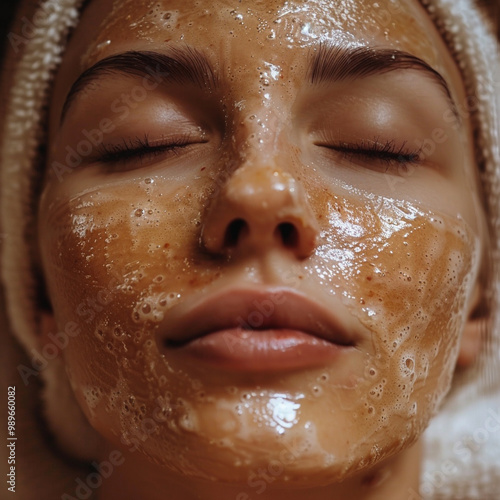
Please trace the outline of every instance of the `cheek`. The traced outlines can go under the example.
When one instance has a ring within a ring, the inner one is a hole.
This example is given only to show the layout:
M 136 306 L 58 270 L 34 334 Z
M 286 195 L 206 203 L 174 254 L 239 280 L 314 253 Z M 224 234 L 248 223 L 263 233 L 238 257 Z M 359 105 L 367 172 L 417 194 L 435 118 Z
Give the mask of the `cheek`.
M 322 373 L 300 374 L 285 381 L 281 390 L 270 389 L 269 394 L 301 394 L 275 404 L 276 397 L 262 397 L 262 403 L 250 401 L 246 410 L 238 391 L 233 395 L 208 385 L 189 368 L 170 365 L 159 353 L 153 338 L 157 323 L 172 305 L 229 272 L 198 251 L 202 207 L 207 203 L 202 186 L 172 187 L 155 181 L 87 193 L 53 209 L 42 227 L 44 266 L 60 329 L 70 320 L 81 326 L 81 334 L 73 338 L 63 354 L 73 388 L 90 421 L 110 441 L 136 449 L 173 468 L 189 442 L 197 450 L 199 435 L 218 443 L 228 458 L 213 466 L 223 475 L 236 449 L 243 454 L 248 448 L 248 429 L 261 434 L 263 464 L 272 451 L 278 420 L 291 440 L 301 438 L 310 448 L 306 460 L 289 467 L 313 467 L 331 453 L 352 459 L 371 455 L 374 442 L 388 452 L 416 438 L 449 387 L 459 334 L 464 322 L 463 310 L 476 272 L 476 240 L 465 224 L 408 204 L 359 192 L 342 196 L 310 187 L 311 202 L 322 228 L 316 254 L 301 265 L 301 273 L 318 287 L 318 296 L 341 303 L 371 334 L 360 346 L 356 365 L 349 368 L 353 377 L 338 379 L 338 367 L 325 367 Z
M 159 289 L 172 292 L 190 285 L 184 278 L 183 270 L 196 242 L 196 232 L 194 228 L 199 217 L 198 204 L 191 196 L 191 188 L 164 189 L 154 185 L 153 179 L 148 179 L 139 187 L 120 187 L 101 192 L 95 191 L 62 204 L 51 212 L 51 217 L 47 222 L 47 236 L 44 242 L 44 254 L 51 293 L 57 304 L 56 309 L 70 315 L 70 311 L 85 309 L 79 304 L 97 302 L 111 312 L 120 301 L 114 295 L 119 295 L 128 305 L 149 293 L 154 295 Z M 147 307 L 141 307 L 139 313 L 147 313 Z M 132 319 L 139 319 L 138 315 L 132 315 Z M 70 305 L 69 311 L 64 307 Z
M 365 394 L 369 395 L 365 411 L 372 414 L 384 406 L 406 418 L 415 413 L 419 404 L 419 414 L 424 416 L 433 411 L 448 389 L 454 369 L 460 335 L 466 319 L 467 302 L 473 287 L 478 265 L 479 241 L 465 222 L 428 211 L 405 202 L 357 193 L 356 197 L 327 196 L 314 200 L 321 213 L 327 215 L 315 266 L 311 266 L 310 272 L 317 275 L 328 293 L 338 296 L 349 310 L 370 332 L 370 338 L 360 347 L 370 355 L 365 376 L 360 383 Z M 362 394 L 356 391 L 356 400 Z
M 111 439 L 110 432 L 126 440 L 127 429 L 138 425 L 146 413 L 159 408 L 171 418 L 172 427 L 186 425 L 187 406 L 182 403 L 163 402 L 166 388 L 177 394 L 196 393 L 196 382 L 169 367 L 160 356 L 154 340 L 155 328 L 165 312 L 192 289 L 212 282 L 218 274 L 218 268 L 195 258 L 199 238 L 198 223 L 202 197 L 190 194 L 203 192 L 202 186 L 172 188 L 154 181 L 136 186 L 126 186 L 91 192 L 54 208 L 44 224 L 43 258 L 49 290 L 60 329 L 69 322 L 76 322 L 81 328 L 81 334 L 72 339 L 64 353 L 69 376 L 76 394 L 86 414 L 104 435 Z

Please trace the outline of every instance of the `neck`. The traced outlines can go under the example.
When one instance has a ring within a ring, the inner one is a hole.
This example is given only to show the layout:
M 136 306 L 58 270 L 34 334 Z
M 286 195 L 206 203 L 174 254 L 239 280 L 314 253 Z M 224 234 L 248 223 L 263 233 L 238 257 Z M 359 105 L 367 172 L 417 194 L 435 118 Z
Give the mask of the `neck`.
M 164 469 L 146 462 L 136 453 L 124 454 L 124 462 L 114 469 L 112 474 L 104 480 L 98 495 L 99 500 L 134 500 L 138 498 L 145 500 L 164 500 L 169 497 L 178 500 L 304 500 L 345 500 L 353 498 L 360 500 L 420 500 L 418 493 L 421 453 L 421 446 L 417 444 L 367 471 L 361 472 L 344 482 L 309 488 L 283 487 L 278 488 L 273 485 L 274 479 L 271 474 L 264 474 L 260 477 L 241 484 L 232 484 L 204 481 L 181 477 L 170 473 Z

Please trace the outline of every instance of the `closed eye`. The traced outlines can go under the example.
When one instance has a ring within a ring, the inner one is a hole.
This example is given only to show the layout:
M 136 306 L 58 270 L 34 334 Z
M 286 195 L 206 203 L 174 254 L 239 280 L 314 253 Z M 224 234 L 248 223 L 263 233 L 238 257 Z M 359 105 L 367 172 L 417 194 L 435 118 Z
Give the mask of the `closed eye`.
M 137 137 L 130 139 L 123 139 L 121 143 L 111 144 L 102 144 L 97 149 L 97 156 L 93 160 L 104 164 L 125 163 L 135 161 L 141 161 L 165 155 L 178 155 L 182 150 L 191 145 L 206 143 L 208 139 L 197 137 L 195 138 L 190 135 L 186 135 L 172 138 L 164 139 L 151 143 L 148 136 L 141 137 Z
M 355 156 L 362 157 L 368 160 L 372 159 L 390 163 L 394 162 L 402 164 L 415 163 L 419 162 L 421 154 L 421 149 L 414 149 L 408 148 L 405 141 L 398 146 L 395 141 L 391 140 L 384 143 L 378 141 L 370 142 L 361 141 L 360 143 L 342 143 L 332 146 L 327 146 L 347 156 Z
M 383 166 L 385 171 L 393 167 L 404 170 L 410 165 L 417 165 L 421 163 L 422 159 L 421 148 L 410 148 L 405 141 L 399 143 L 395 140 L 381 140 L 378 138 L 372 141 L 362 140 L 355 142 L 348 142 L 331 140 L 327 139 L 316 142 L 315 145 L 328 149 L 340 155 L 340 157 L 354 163 L 361 162 L 372 167 Z

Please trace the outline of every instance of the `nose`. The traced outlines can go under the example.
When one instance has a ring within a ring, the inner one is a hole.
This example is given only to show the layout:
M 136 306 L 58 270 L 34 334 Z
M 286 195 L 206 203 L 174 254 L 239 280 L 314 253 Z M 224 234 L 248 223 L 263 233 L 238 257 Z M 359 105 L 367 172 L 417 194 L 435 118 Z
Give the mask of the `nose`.
M 316 238 L 319 231 L 317 223 L 303 188 L 290 174 L 279 169 L 270 167 L 260 168 L 244 166 L 234 172 L 219 194 L 214 198 L 203 223 L 201 241 L 206 250 L 212 253 L 226 255 L 256 253 L 260 254 L 276 248 L 290 251 L 298 258 L 303 259 L 312 254 L 316 245 Z

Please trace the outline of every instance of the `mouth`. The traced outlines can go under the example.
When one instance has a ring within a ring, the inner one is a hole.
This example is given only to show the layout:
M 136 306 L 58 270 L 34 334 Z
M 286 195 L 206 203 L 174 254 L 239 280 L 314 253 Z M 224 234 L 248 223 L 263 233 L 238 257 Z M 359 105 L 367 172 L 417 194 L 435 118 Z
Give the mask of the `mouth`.
M 328 364 L 356 345 L 355 329 L 330 310 L 294 290 L 283 288 L 267 288 L 231 288 L 201 299 L 181 304 L 172 309 L 162 323 L 159 330 L 159 344 L 164 354 L 184 355 L 216 368 L 248 372 L 262 372 L 292 370 Z

